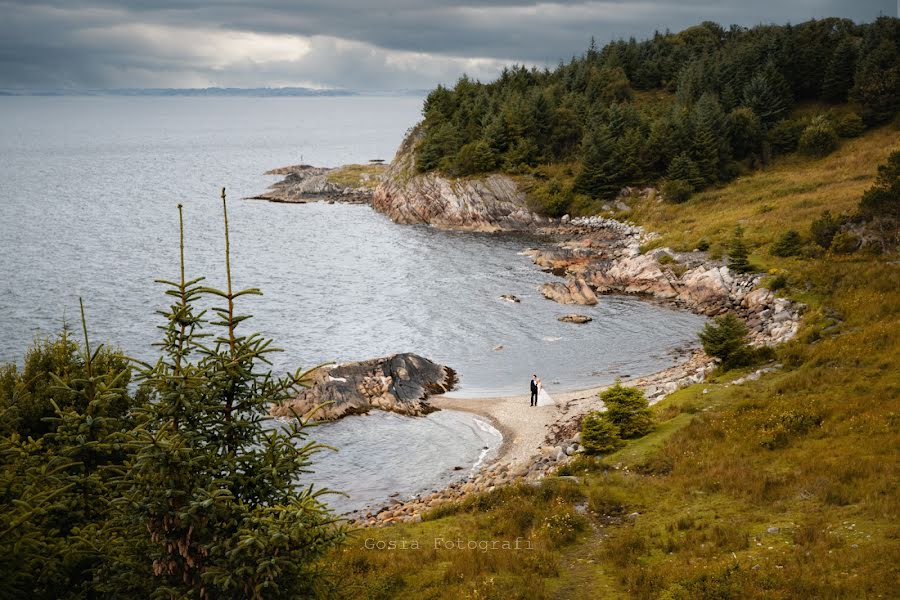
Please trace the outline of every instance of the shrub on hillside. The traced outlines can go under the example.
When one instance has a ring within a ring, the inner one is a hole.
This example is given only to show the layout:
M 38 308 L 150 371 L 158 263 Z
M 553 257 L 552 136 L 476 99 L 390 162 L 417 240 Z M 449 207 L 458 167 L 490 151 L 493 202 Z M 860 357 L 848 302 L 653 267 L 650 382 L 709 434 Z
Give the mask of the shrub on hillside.
M 810 233 L 813 240 L 820 247 L 826 249 L 830 248 L 834 237 L 840 230 L 843 225 L 844 220 L 841 216 L 832 215 L 831 211 L 826 210 L 821 214 L 819 218 L 813 221 L 810 226 Z
M 680 179 L 668 180 L 663 183 L 661 187 L 661 191 L 664 199 L 671 202 L 678 203 L 686 202 L 692 196 L 694 188 L 687 180 Z
M 728 268 L 738 273 L 747 273 L 752 271 L 753 269 L 748 260 L 749 252 L 743 237 L 743 229 L 740 226 L 736 227 L 732 238 L 729 244 Z
M 893 220 L 900 219 L 900 150 L 896 150 L 890 154 L 886 162 L 878 167 L 878 172 L 875 183 L 864 193 L 859 206 L 860 213 L 865 219 L 884 218 Z
M 591 455 L 600 455 L 612 453 L 621 447 L 623 443 L 620 437 L 618 427 L 611 422 L 602 412 L 591 411 L 582 419 L 581 442 L 584 453 Z
M 667 170 L 667 179 L 670 181 L 686 181 L 692 188 L 692 190 L 703 186 L 705 182 L 698 165 L 685 151 L 673 158 Z
M 758 116 L 750 108 L 742 106 L 734 109 L 727 116 L 727 128 L 733 156 L 738 160 L 759 152 L 763 139 L 764 131 Z
M 623 386 L 617 381 L 615 385 L 600 393 L 600 398 L 604 403 L 607 409 L 606 416 L 618 429 L 621 439 L 629 439 L 641 437 L 650 432 L 653 427 L 652 418 L 649 408 L 648 402 L 641 391 L 636 388 Z
M 801 252 L 803 244 L 802 238 L 798 231 L 791 229 L 782 234 L 772 245 L 769 252 L 774 256 L 783 257 L 798 256 Z
M 54 418 L 59 410 L 73 409 L 82 412 L 87 410 L 87 400 L 79 391 L 87 386 L 86 362 L 76 343 L 65 329 L 55 338 L 37 342 L 28 350 L 21 370 L 13 363 L 0 366 L 0 413 L 3 417 L 0 423 L 0 433 L 18 432 L 23 438 L 32 437 L 36 439 L 56 430 Z M 136 399 L 125 391 L 131 379 L 131 370 L 128 359 L 120 353 L 103 345 L 92 358 L 91 365 L 93 377 L 107 377 L 121 382 L 114 395 L 107 400 L 107 419 L 125 419 Z
M 838 137 L 833 127 L 823 119 L 815 121 L 805 128 L 799 140 L 798 149 L 803 153 L 815 157 L 824 157 L 836 150 L 839 144 Z
M 454 163 L 456 174 L 463 176 L 487 172 L 493 170 L 497 165 L 497 156 L 485 140 L 479 140 L 467 144 L 462 147 L 456 155 Z
M 841 116 L 837 121 L 835 125 L 836 132 L 840 137 L 847 138 L 852 138 L 861 135 L 865 130 L 865 125 L 861 117 L 855 113 L 848 113 Z
M 830 248 L 831 251 L 838 254 L 850 254 L 859 249 L 861 242 L 859 238 L 851 232 L 847 231 L 843 231 L 836 234 L 833 239 Z
M 786 288 L 789 284 L 787 273 L 777 268 L 769 269 L 768 275 L 760 281 L 760 286 L 770 290 L 774 292 Z
M 714 323 L 707 323 L 699 334 L 704 350 L 707 354 L 719 360 L 724 369 L 729 369 L 748 365 L 753 359 L 753 353 L 747 342 L 748 329 L 745 324 L 732 313 L 728 313 L 715 319 Z
M 709 242 L 706 238 L 702 238 L 698 241 L 696 249 L 700 251 L 705 251 L 709 250 L 710 246 Z
M 545 183 L 537 185 L 527 193 L 526 202 L 529 208 L 536 213 L 549 217 L 558 218 L 569 212 L 574 196 L 572 189 L 556 179 L 552 179 Z
M 801 136 L 806 126 L 802 121 L 787 119 L 779 122 L 769 129 L 767 135 L 767 140 L 775 152 L 779 154 L 783 154 L 792 152 L 796 150 Z

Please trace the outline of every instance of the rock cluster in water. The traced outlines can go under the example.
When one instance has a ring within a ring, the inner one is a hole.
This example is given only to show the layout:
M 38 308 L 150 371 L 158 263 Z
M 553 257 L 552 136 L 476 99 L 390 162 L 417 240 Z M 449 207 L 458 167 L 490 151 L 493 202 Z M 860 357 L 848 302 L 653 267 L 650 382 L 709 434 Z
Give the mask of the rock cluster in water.
M 569 304 L 592 305 L 597 304 L 597 297 L 594 291 L 582 277 L 573 276 L 568 278 L 565 283 L 559 282 L 553 282 L 542 284 L 540 288 L 541 293 L 547 298 L 562 304 Z
M 311 386 L 289 401 L 270 407 L 270 413 L 275 416 L 286 417 L 298 416 L 304 418 L 309 414 L 315 420 L 333 420 L 350 415 L 368 413 L 372 408 L 409 415 L 420 416 L 437 410 L 428 403 L 429 396 L 450 391 L 457 383 L 455 370 L 414 354 L 405 353 L 363 361 L 323 367 L 314 372 Z
M 371 202 L 375 185 L 374 177 L 378 177 L 378 172 L 387 168 L 380 165 L 366 165 L 367 172 L 359 173 L 358 185 L 348 185 L 335 180 L 332 176 L 336 169 L 303 165 L 295 165 L 267 171 L 266 175 L 284 175 L 283 179 L 271 186 L 266 192 L 250 198 L 285 203 L 304 203 L 321 201 L 366 204 Z
M 557 318 L 558 321 L 578 324 L 582 324 L 590 322 L 593 320 L 590 316 L 579 314 L 573 313 L 562 315 Z

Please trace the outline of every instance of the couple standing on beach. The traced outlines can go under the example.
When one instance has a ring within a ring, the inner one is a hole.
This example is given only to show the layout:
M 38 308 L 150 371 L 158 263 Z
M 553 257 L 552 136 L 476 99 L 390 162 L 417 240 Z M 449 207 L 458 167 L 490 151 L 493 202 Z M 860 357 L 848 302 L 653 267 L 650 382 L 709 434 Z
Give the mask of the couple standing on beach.
M 530 406 L 550 406 L 557 405 L 555 401 L 543 387 L 541 379 L 534 373 L 530 384 L 531 394 Z

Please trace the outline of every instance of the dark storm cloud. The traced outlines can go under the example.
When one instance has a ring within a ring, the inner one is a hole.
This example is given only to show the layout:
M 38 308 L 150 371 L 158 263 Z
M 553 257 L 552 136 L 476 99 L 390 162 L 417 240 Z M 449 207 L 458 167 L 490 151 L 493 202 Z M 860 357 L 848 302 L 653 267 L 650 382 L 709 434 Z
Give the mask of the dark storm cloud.
M 683 1 L 663 0 L 584 2 L 528 2 L 524 0 L 494 0 L 486 2 L 389 0 L 370 2 L 344 0 L 312 1 L 263 0 L 254 2 L 230 0 L 63 0 L 0 2 L 0 88 L 45 87 L 246 86 L 309 85 L 371 89 L 429 87 L 440 81 L 451 81 L 464 71 L 478 77 L 492 77 L 502 65 L 511 62 L 547 65 L 581 52 L 592 35 L 601 43 L 614 38 L 651 35 L 654 30 L 678 30 L 702 20 L 751 25 L 763 22 L 796 22 L 833 15 L 867 22 L 882 14 L 896 14 L 895 0 L 838 1 L 834 0 Z

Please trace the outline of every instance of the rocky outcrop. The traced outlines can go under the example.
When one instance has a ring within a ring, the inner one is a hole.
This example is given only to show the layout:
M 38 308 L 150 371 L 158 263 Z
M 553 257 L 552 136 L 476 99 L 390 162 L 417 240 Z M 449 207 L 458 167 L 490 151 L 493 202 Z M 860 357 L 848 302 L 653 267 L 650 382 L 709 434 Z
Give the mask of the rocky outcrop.
M 323 201 L 363 204 L 371 203 L 376 180 L 386 168 L 378 163 L 368 165 L 348 165 L 335 169 L 302 165 L 297 165 L 271 170 L 265 175 L 284 175 L 283 179 L 271 186 L 265 193 L 249 198 L 274 202 L 293 203 L 303 203 Z
M 570 277 L 565 283 L 561 282 L 553 282 L 542 284 L 540 288 L 541 293 L 547 298 L 562 304 L 569 304 L 592 305 L 597 304 L 597 296 L 585 280 L 579 277 Z
M 413 224 L 422 223 L 446 229 L 485 231 L 514 230 L 549 224 L 551 221 L 532 212 L 526 207 L 525 194 L 511 177 L 495 174 L 474 178 L 452 178 L 433 172 L 423 174 L 418 172 L 415 165 L 415 147 L 422 140 L 421 128 L 417 126 L 403 142 L 384 177 L 375 190 L 372 206 L 398 223 Z
M 405 353 L 370 360 L 320 368 L 313 375 L 312 385 L 300 393 L 296 398 L 270 408 L 271 415 L 282 417 L 305 416 L 316 410 L 311 416 L 316 420 L 334 420 L 348 415 L 368 413 L 372 408 L 409 415 L 420 416 L 436 410 L 427 401 L 430 395 L 445 393 L 455 386 L 457 378 L 454 370 L 414 354 Z
M 558 228 L 564 241 L 555 248 L 527 252 L 538 266 L 568 277 L 568 283 L 545 284 L 542 289 L 546 296 L 558 301 L 567 301 L 571 295 L 568 291 L 574 280 L 599 293 L 618 293 L 646 295 L 707 316 L 733 312 L 744 319 L 750 329 L 751 344 L 772 345 L 790 340 L 798 332 L 800 317 L 806 306 L 777 297 L 769 290 L 760 287 L 761 275 L 734 273 L 720 261 L 711 260 L 702 252 L 677 253 L 665 247 L 641 254 L 640 245 L 654 239 L 654 235 L 645 233 L 642 228 L 599 217 L 573 218 L 563 227 Z

